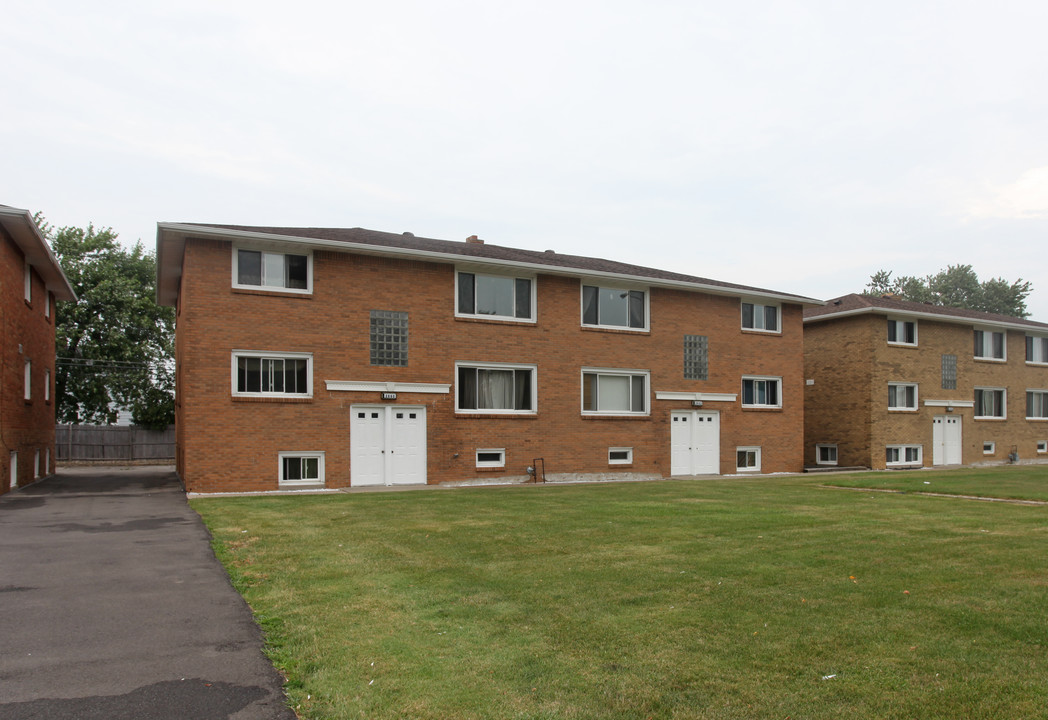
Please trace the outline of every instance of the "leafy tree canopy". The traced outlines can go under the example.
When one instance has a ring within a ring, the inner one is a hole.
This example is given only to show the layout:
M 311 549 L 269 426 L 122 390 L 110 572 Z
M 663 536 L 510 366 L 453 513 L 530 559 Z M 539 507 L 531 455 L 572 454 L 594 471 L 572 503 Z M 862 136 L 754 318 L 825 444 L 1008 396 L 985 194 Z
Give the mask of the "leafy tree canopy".
M 58 303 L 56 317 L 56 415 L 61 423 L 115 423 L 118 408 L 131 409 L 133 422 L 155 428 L 164 427 L 174 421 L 173 368 L 174 309 L 156 305 L 156 261 L 153 252 L 145 252 L 140 241 L 131 248 L 121 246 L 113 229 L 64 227 L 55 231 L 38 216 L 37 223 L 49 240 L 63 270 L 79 299 L 78 303 Z
M 880 270 L 871 277 L 864 294 L 877 296 L 890 294 L 904 300 L 929 303 L 937 305 L 962 308 L 1023 318 L 1028 316 L 1026 299 L 1034 288 L 1030 282 L 1019 279 L 1011 283 L 999 277 L 981 281 L 970 265 L 952 265 L 936 274 L 924 277 L 902 276 L 892 278 L 892 271 Z

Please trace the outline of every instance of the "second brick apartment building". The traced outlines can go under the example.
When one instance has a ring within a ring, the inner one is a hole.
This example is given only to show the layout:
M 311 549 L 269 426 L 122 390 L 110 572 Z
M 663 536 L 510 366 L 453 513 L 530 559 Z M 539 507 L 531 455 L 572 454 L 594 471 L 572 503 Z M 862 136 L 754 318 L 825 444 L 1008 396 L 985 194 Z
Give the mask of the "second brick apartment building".
M 158 225 L 158 300 L 176 307 L 177 469 L 188 490 L 204 492 L 410 484 L 483 479 L 526 479 L 530 472 L 556 477 L 650 477 L 712 473 L 799 471 L 803 465 L 804 390 L 802 342 L 802 309 L 822 304 L 810 298 L 593 258 L 496 246 L 474 238 L 457 242 L 357 229 L 280 228 L 162 223 Z
M 806 460 L 809 465 L 865 466 L 875 469 L 1048 460 L 1048 324 L 1024 319 L 882 297 L 851 294 L 806 310 L 804 348 L 807 383 L 805 396 Z

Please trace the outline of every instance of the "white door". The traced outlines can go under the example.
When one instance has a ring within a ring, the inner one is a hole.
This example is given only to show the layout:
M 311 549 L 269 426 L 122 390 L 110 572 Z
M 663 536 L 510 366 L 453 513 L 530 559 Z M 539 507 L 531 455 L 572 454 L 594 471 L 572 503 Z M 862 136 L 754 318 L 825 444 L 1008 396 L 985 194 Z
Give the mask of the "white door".
M 362 486 L 406 484 L 424 484 L 426 480 L 426 424 L 424 407 L 390 406 L 356 406 L 351 407 L 350 439 L 351 451 L 351 486 Z
M 961 417 L 952 415 L 939 415 L 933 417 L 933 465 L 950 465 L 962 463 L 962 436 Z
M 716 474 L 720 472 L 719 461 L 719 412 L 687 411 L 676 411 L 671 413 L 671 475 Z

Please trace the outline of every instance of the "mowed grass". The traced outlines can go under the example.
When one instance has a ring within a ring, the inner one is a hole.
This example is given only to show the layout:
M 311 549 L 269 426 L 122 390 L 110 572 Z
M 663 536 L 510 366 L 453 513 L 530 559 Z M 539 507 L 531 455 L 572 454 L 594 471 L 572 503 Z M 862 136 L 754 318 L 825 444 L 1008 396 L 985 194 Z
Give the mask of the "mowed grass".
M 825 476 L 823 480 L 826 484 L 843 487 L 863 487 L 915 492 L 954 494 L 958 495 L 1048 501 L 1048 468 L 1044 465 L 1010 465 L 990 468 L 959 468 L 946 471 L 936 470 L 901 471 L 832 475 Z
M 1048 507 L 819 487 L 831 477 L 804 476 L 282 497 L 213 498 L 193 500 L 214 535 L 216 551 L 263 626 L 272 660 L 286 675 L 292 707 L 304 718 L 1048 718 Z M 1028 475 L 1031 495 L 1048 481 L 1048 466 Z M 1004 474 L 982 470 L 983 496 Z

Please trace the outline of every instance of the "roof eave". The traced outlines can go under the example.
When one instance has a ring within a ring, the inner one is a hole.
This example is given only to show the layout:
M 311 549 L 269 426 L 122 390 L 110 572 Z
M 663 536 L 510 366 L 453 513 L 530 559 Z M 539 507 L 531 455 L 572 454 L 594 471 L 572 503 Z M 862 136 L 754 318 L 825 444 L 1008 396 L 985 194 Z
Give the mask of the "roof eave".
M 823 314 L 804 318 L 802 323 L 807 324 L 818 322 L 869 314 L 876 314 L 897 317 L 908 317 L 981 327 L 994 327 L 1019 330 L 1048 332 L 1048 326 L 1033 325 L 1028 323 L 1012 322 L 975 318 L 963 316 L 890 308 L 879 306 L 866 307 Z
M 77 296 L 64 273 L 58 260 L 37 226 L 31 213 L 27 210 L 5 207 L 0 207 L 0 223 L 19 247 L 28 261 L 44 281 L 46 289 L 55 296 L 56 300 L 77 302 Z
M 464 264 L 518 268 L 542 274 L 624 280 L 649 286 L 697 291 L 724 296 L 770 299 L 810 307 L 824 306 L 825 301 L 755 288 L 736 288 L 612 272 L 464 255 L 434 251 L 409 249 L 335 240 L 331 240 L 185 224 L 161 222 L 158 226 L 157 243 L 158 273 L 158 303 L 173 304 L 177 295 L 177 280 L 181 273 L 181 258 L 178 262 L 179 268 L 162 271 L 162 245 L 178 244 L 178 254 L 182 251 L 187 236 L 222 239 L 231 241 L 242 240 L 286 243 L 373 255 L 398 257 Z M 171 235 L 171 241 L 165 243 L 165 235 Z M 169 257 L 175 253 L 173 249 L 168 252 Z

